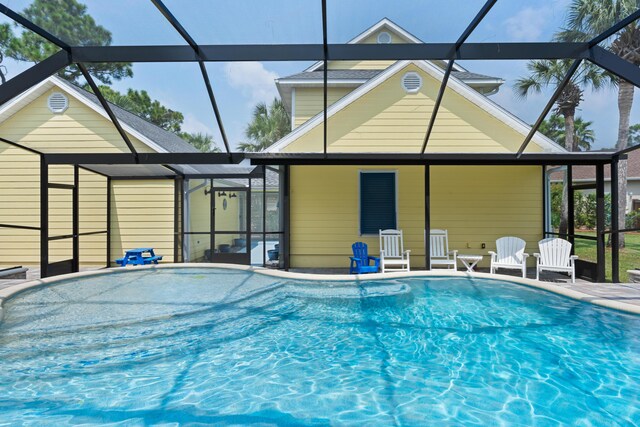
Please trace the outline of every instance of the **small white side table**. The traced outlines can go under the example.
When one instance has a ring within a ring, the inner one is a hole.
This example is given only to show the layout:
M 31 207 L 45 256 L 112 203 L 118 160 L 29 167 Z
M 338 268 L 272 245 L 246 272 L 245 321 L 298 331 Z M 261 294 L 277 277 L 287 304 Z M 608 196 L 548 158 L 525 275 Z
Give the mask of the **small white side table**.
M 474 267 L 482 260 L 483 256 L 481 255 L 458 255 L 457 258 L 464 264 L 467 269 L 467 272 L 472 272 L 474 271 Z

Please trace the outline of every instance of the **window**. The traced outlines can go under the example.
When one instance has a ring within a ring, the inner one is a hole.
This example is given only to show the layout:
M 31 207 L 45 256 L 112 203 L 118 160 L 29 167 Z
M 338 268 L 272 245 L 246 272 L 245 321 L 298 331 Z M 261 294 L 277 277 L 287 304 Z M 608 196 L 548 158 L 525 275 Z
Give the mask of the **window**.
M 360 234 L 365 235 L 378 234 L 380 230 L 397 228 L 396 191 L 396 172 L 363 172 L 360 173 Z

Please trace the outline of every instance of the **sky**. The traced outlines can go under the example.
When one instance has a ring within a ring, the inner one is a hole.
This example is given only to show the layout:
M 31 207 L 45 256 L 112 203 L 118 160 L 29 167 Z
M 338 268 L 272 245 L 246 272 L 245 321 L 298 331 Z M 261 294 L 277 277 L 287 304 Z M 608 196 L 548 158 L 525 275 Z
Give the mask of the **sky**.
M 321 0 L 165 0 L 166 5 L 199 44 L 253 44 L 322 43 Z M 425 42 L 454 42 L 483 5 L 485 0 L 327 0 L 328 43 L 344 43 L 385 17 L 390 19 Z M 227 135 L 232 147 L 245 139 L 244 131 L 256 102 L 272 102 L 278 95 L 274 79 L 303 71 L 311 62 L 206 63 Z M 134 77 L 115 82 L 112 87 L 121 91 L 131 88 L 147 90 L 152 97 L 185 115 L 183 131 L 211 133 L 220 147 L 222 142 L 197 64 L 192 63 L 164 64 L 133 64 Z M 502 0 L 497 3 L 469 38 L 468 42 L 524 42 L 549 41 L 557 30 L 562 27 L 570 0 Z M 149 0 L 81 0 L 97 22 L 112 32 L 114 45 L 186 44 Z M 526 61 L 461 61 L 461 65 L 470 71 L 503 78 L 505 82 L 498 93 L 490 98 L 526 122 L 534 123 L 553 91 L 548 89 L 523 99 L 515 95 L 514 86 L 516 79 L 527 75 Z M 596 137 L 595 149 L 613 147 L 617 133 L 617 91 L 613 87 L 596 92 L 587 89 L 577 115 L 592 122 Z M 11 78 L 29 66 L 8 59 L 3 62 Z M 11 0 L 3 2 L 16 11 L 22 11 L 31 1 Z M 635 101 L 630 123 L 640 123 L 640 100 Z M 0 22 L 9 22 L 4 16 Z

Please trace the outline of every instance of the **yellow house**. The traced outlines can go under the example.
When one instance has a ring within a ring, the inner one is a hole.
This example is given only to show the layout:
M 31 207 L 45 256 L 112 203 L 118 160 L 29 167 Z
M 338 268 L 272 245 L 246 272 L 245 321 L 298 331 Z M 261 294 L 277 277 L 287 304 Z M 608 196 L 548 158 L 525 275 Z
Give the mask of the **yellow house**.
M 425 182 L 430 182 L 430 229 L 448 229 L 450 249 L 457 249 L 462 253 L 486 255 L 488 250 L 495 250 L 495 240 L 502 236 L 517 236 L 526 240 L 528 252 L 534 252 L 543 234 L 543 166 L 431 166 L 425 178 L 425 166 L 317 166 L 291 165 L 290 170 L 290 264 L 291 268 L 320 267 L 344 267 L 353 242 L 362 241 L 368 244 L 372 255 L 378 251 L 378 230 L 388 228 L 403 229 L 406 248 L 411 249 L 412 266 L 425 267 Z M 421 153 L 429 121 L 445 71 L 445 61 L 330 61 L 328 65 L 327 153 Z M 503 81 L 498 78 L 476 74 L 456 65 L 449 81 L 425 153 L 515 153 L 530 130 L 529 126 L 492 101 L 489 96 L 497 92 Z M 265 151 L 269 153 L 323 153 L 324 122 L 323 105 L 323 62 L 318 62 L 301 73 L 277 80 L 278 89 L 291 115 L 292 132 Z M 349 43 L 419 43 L 419 40 L 389 20 L 384 19 L 355 38 Z M 527 152 L 564 152 L 563 148 L 540 134 L 535 134 Z M 486 256 L 481 266 L 489 265 Z
M 128 175 L 130 165 L 79 165 L 78 231 L 72 230 L 74 167 L 48 165 L 48 259 L 51 264 L 72 258 L 83 266 L 103 266 L 131 247 L 152 247 L 168 261 L 212 261 L 266 264 L 273 256 L 280 266 L 295 268 L 346 268 L 353 241 L 366 241 L 372 254 L 378 253 L 378 229 L 401 228 L 415 268 L 426 266 L 425 229 L 448 229 L 450 248 L 468 254 L 486 255 L 500 236 L 517 236 L 526 240 L 528 252 L 533 252 L 543 233 L 543 166 L 471 166 L 415 164 L 405 165 L 386 162 L 383 166 L 359 165 L 291 165 L 288 169 L 264 167 L 261 179 L 250 166 L 212 165 L 191 168 L 192 173 L 185 177 L 162 165 L 135 165 L 137 176 Z M 0 107 L 0 179 L 0 266 L 37 265 L 40 260 L 40 153 L 129 153 L 127 146 L 94 95 L 53 76 Z M 363 154 L 420 154 L 447 64 L 443 61 L 329 61 L 327 72 L 327 153 Z M 480 75 L 455 64 L 424 153 L 514 154 L 531 128 L 490 99 L 504 82 L 501 78 Z M 318 62 L 300 73 L 275 81 L 291 119 L 291 132 L 261 154 L 323 153 L 324 147 L 323 62 Z M 180 138 L 114 105 L 110 106 L 138 153 L 188 153 L 197 151 Z M 421 43 L 416 37 L 385 18 L 349 43 Z M 565 150 L 540 134 L 535 134 L 527 151 L 535 153 L 561 153 Z M 70 235 L 79 235 L 79 259 L 74 257 Z M 251 189 L 262 179 L 262 193 Z M 489 265 L 486 256 L 481 266 Z
M 175 179 L 144 179 L 127 177 L 128 166 L 120 166 L 110 179 L 88 166 L 79 170 L 79 261 L 82 266 L 105 266 L 108 260 L 122 255 L 125 249 L 150 245 L 169 262 L 174 260 L 175 192 Z M 2 106 L 0 110 L 0 137 L 41 153 L 130 153 L 129 149 L 94 95 L 57 77 L 50 77 Z M 40 262 L 40 159 L 38 154 L 0 141 L 0 226 L 0 247 L 0 267 L 20 265 L 37 266 Z M 57 238 L 72 234 L 72 191 L 67 186 L 73 183 L 73 167 L 50 165 L 49 170 L 49 237 L 49 261 L 53 263 L 71 258 L 72 242 L 70 238 Z M 115 105 L 110 105 L 138 153 L 197 152 L 195 148 L 174 134 L 166 131 Z M 107 218 L 111 223 L 110 242 L 106 242 Z M 167 176 L 173 175 L 171 171 L 155 165 L 155 172 L 162 169 Z M 106 254 L 109 246 L 111 254 Z

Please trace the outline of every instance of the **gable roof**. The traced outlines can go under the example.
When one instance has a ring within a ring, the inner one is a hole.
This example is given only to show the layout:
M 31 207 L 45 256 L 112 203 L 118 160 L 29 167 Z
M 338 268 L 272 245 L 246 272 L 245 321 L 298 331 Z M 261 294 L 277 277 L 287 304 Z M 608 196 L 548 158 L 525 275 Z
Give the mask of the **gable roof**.
M 347 42 L 347 44 L 355 44 L 359 43 L 375 32 L 382 29 L 393 32 L 401 38 L 405 39 L 409 43 L 421 44 L 425 43 L 417 37 L 407 31 L 391 20 L 385 17 L 352 39 Z M 324 61 L 319 61 L 303 71 L 308 72 L 315 71 L 323 69 Z M 454 63 L 453 71 L 468 71 L 463 67 L 457 63 Z M 446 65 L 449 61 L 444 60 L 440 61 Z
M 331 117 L 369 92 L 383 83 L 409 64 L 413 64 L 439 81 L 443 80 L 445 71 L 426 61 L 412 61 L 404 60 L 397 62 L 327 108 L 327 118 Z M 452 75 L 446 87 L 453 90 L 501 121 L 523 135 L 523 137 L 527 135 L 531 128 L 530 126 L 485 96 L 480 94 L 457 78 Z M 263 152 L 279 152 L 315 127 L 322 123 L 324 116 L 323 110 L 268 148 Z M 532 140 L 546 151 L 559 152 L 565 152 L 565 149 L 537 131 Z
M 196 148 L 175 134 L 164 129 L 114 104 L 109 103 L 112 110 L 126 132 L 157 152 L 199 152 Z M 56 76 L 52 76 L 4 104 L 0 109 L 0 122 L 3 122 L 46 92 L 54 87 L 59 89 L 95 111 L 107 120 L 112 121 L 102 107 L 97 97 L 91 93 Z
M 328 80 L 357 80 L 363 82 L 372 78 L 383 72 L 385 70 L 365 69 L 349 69 L 343 70 L 337 69 L 327 70 L 327 76 Z M 277 83 L 281 83 L 286 82 L 291 83 L 302 80 L 315 80 L 323 82 L 324 75 L 324 71 L 318 71 L 304 72 L 295 74 L 277 79 Z M 470 80 L 488 80 L 503 81 L 498 77 L 494 77 L 466 71 L 453 71 L 452 75 L 463 81 Z

